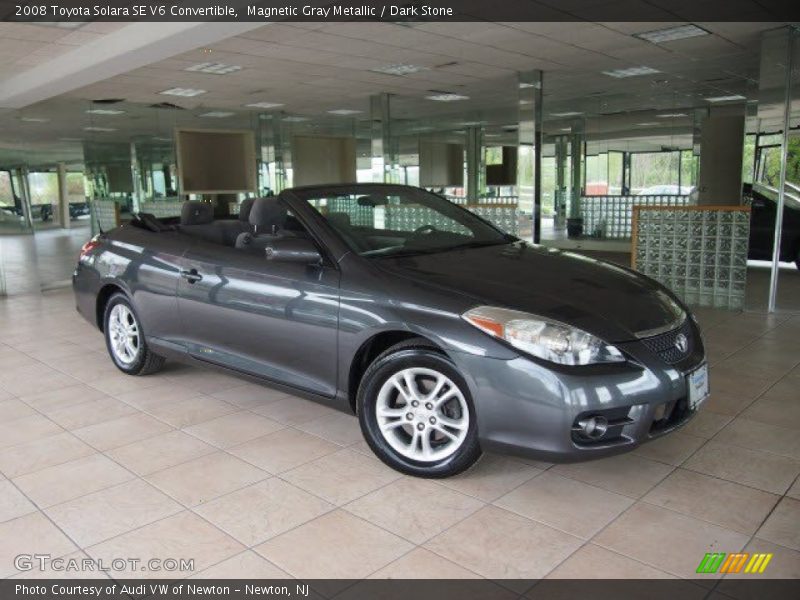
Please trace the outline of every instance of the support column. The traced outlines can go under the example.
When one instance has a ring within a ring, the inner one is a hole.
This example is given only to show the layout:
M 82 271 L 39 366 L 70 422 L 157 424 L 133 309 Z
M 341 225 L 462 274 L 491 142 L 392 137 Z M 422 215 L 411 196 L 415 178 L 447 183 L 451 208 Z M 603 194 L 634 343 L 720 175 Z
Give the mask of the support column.
M 568 151 L 568 140 L 567 136 L 558 136 L 555 140 L 556 183 L 554 212 L 555 212 L 554 225 L 555 230 L 563 230 L 566 225 L 566 218 L 569 192 L 567 184 L 567 175 L 569 170 L 567 165 Z
M 286 164 L 290 157 L 282 120 L 284 116 L 283 112 L 276 113 L 263 113 L 259 115 L 260 148 L 261 159 L 263 163 L 267 164 L 269 175 L 269 181 L 259 182 L 260 188 L 268 188 L 277 195 L 288 186 L 287 179 Z
M 33 231 L 32 210 L 29 180 L 29 172 L 27 167 L 20 167 L 18 170 L 19 193 L 22 203 L 22 208 L 24 224 L 24 227 L 32 232 Z
M 137 154 L 135 142 L 130 142 L 130 165 L 132 181 L 132 212 L 137 213 L 142 211 L 142 205 L 144 202 L 142 180 L 140 166 L 137 158 Z
M 466 194 L 468 203 L 476 203 L 485 190 L 485 165 L 483 149 L 483 126 L 470 126 L 466 128 L 466 163 L 467 169 Z
M 381 93 L 370 97 L 370 113 L 372 126 L 371 137 L 371 150 L 372 172 L 373 181 L 380 183 L 401 183 L 401 178 L 398 158 L 393 146 L 391 120 L 391 95 L 387 93 Z
M 530 214 L 531 222 L 530 242 L 539 243 L 541 238 L 541 158 L 542 136 L 542 107 L 543 75 L 541 70 L 532 70 L 518 73 L 519 101 L 517 180 L 518 209 L 521 214 Z
M 67 187 L 67 176 L 66 165 L 63 163 L 58 163 L 57 167 L 58 187 L 58 204 L 61 223 L 62 228 L 67 229 L 71 229 L 71 220 L 69 208 L 69 199 Z

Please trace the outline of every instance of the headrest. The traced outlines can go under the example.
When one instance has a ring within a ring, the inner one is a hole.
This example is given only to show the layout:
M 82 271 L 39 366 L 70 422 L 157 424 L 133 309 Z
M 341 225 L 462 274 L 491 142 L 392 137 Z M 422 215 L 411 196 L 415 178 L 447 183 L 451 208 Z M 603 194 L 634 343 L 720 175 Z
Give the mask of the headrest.
M 332 212 L 327 215 L 327 219 L 336 226 L 350 227 L 351 221 L 349 214 L 344 212 Z
M 255 227 L 258 233 L 271 233 L 273 229 L 279 229 L 285 226 L 287 218 L 287 209 L 278 201 L 277 197 L 263 197 L 254 200 L 249 216 L 249 223 Z
M 239 206 L 239 213 L 238 218 L 240 221 L 249 222 L 249 217 L 255 198 L 247 198 L 242 201 Z
M 180 221 L 180 225 L 201 225 L 213 223 L 214 218 L 214 208 L 212 204 L 199 201 L 185 201 L 182 206 Z

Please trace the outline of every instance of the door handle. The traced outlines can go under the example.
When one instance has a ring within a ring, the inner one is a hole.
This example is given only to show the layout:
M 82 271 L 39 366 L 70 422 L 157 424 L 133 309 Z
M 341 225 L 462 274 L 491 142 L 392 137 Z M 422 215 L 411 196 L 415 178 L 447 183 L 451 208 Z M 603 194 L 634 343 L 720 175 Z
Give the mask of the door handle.
M 195 283 L 203 279 L 203 276 L 195 269 L 193 268 L 189 270 L 181 270 L 179 274 L 191 284 Z

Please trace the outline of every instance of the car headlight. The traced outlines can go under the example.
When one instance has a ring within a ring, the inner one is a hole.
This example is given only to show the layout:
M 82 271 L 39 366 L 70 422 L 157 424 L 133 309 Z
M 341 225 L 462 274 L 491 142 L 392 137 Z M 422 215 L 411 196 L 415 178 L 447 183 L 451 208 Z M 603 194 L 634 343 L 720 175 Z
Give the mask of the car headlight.
M 466 321 L 490 335 L 503 339 L 516 348 L 534 356 L 551 362 L 566 365 L 582 365 L 621 362 L 626 361 L 623 355 L 617 348 L 582 330 L 559 322 L 522 312 L 501 308 L 482 306 L 470 310 L 461 315 Z

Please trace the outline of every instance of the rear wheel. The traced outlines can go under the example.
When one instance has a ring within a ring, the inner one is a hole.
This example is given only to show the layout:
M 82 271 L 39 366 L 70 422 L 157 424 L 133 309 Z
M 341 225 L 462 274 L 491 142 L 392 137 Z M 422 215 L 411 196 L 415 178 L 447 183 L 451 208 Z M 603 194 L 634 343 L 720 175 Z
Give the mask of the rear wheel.
M 445 477 L 457 474 L 470 467 L 481 455 L 477 434 L 475 410 L 465 381 L 452 362 L 446 357 L 420 340 L 412 340 L 390 348 L 375 360 L 364 375 L 357 398 L 361 428 L 370 447 L 382 461 L 395 469 L 408 474 L 424 477 Z
M 147 375 L 159 371 L 165 362 L 164 358 L 151 352 L 146 344 L 140 323 L 133 308 L 125 294 L 117 293 L 110 298 L 106 306 L 104 316 L 104 332 L 108 351 L 115 365 L 126 374 L 135 375 Z

